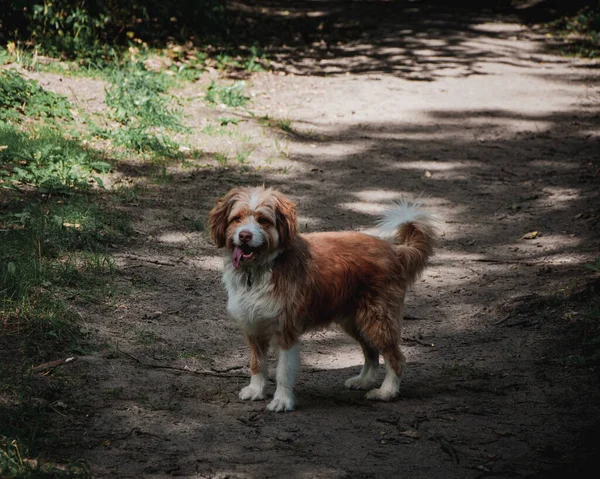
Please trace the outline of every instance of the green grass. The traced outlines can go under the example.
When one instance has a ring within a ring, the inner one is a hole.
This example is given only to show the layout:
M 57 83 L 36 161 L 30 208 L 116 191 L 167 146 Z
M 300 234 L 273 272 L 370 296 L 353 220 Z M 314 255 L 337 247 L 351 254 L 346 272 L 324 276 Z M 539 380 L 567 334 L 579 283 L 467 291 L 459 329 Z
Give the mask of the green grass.
M 242 70 L 250 73 L 255 72 L 261 72 L 265 71 L 265 64 L 267 67 L 269 63 L 264 52 L 258 46 L 253 46 L 247 51 L 243 52 L 239 52 L 236 54 L 229 52 L 222 52 L 215 55 L 215 59 L 216 67 L 221 70 Z
M 112 84 L 108 89 L 106 95 L 106 104 L 111 109 L 110 117 L 123 125 L 133 126 L 137 125 L 148 127 L 152 126 L 166 128 L 174 130 L 183 130 L 181 122 L 181 113 L 170 106 L 172 98 L 168 95 L 168 84 L 163 76 L 138 69 L 124 70 L 115 72 Z
M 236 158 L 237 162 L 241 165 L 247 165 L 249 162 L 249 158 L 252 152 L 252 150 L 243 150 L 236 152 Z
M 270 117 L 269 115 L 265 115 L 258 118 L 260 124 L 269 128 L 278 129 L 288 133 L 294 132 L 291 119 L 287 118 L 281 118 L 279 119 Z
M 220 167 L 225 168 L 229 162 L 229 158 L 228 154 L 224 153 L 215 153 L 214 157 Z
M 87 189 L 91 180 L 102 187 L 103 182 L 97 174 L 106 172 L 111 169 L 111 165 L 101 159 L 98 154 L 85 148 L 77 141 L 64 138 L 58 131 L 47 128 L 41 128 L 31 132 L 22 131 L 11 125 L 0 123 L 0 189 L 5 188 L 18 189 L 26 185 L 32 185 L 42 193 L 68 193 L 77 189 Z
M 591 58 L 597 58 L 600 54 L 600 3 L 594 7 L 588 6 L 583 8 L 574 15 L 561 17 L 544 25 L 544 29 L 565 39 L 568 44 L 562 48 L 563 54 Z
M 53 93 L 43 89 L 36 80 L 27 80 L 15 70 L 0 70 L 0 121 L 22 121 L 25 117 L 36 118 L 46 118 L 71 119 L 71 105 L 64 96 Z
M 110 110 L 109 117 L 120 124 L 120 127 L 108 129 L 92 128 L 92 133 L 99 137 L 109 139 L 117 146 L 140 153 L 148 153 L 159 157 L 180 158 L 179 145 L 168 136 L 168 132 L 182 132 L 187 131 L 182 122 L 182 113 L 171 106 L 173 99 L 168 93 L 169 82 L 164 75 L 151 73 L 141 69 L 132 69 L 123 71 L 118 71 L 113 75 L 112 84 L 107 90 L 106 103 Z
M 235 108 L 240 107 L 245 107 L 250 99 L 248 96 L 244 95 L 245 81 L 239 81 L 229 86 L 219 85 L 213 80 L 206 91 L 205 98 L 209 103 L 218 104 L 223 104 L 227 106 Z
M 73 306 L 90 301 L 105 302 L 114 273 L 114 262 L 107 254 L 109 245 L 123 240 L 130 232 L 128 218 L 106 206 L 90 185 L 103 183 L 96 175 L 111 169 L 99 153 L 82 145 L 78 140 L 65 138 L 58 131 L 42 124 L 43 118 L 27 128 L 0 122 L 0 304 L 1 330 L 0 364 L 10 372 L 0 371 L 0 477 L 91 477 L 84 464 L 60 465 L 44 459 L 40 439 L 48 422 L 46 408 L 38 406 L 39 391 L 33 394 L 28 385 L 33 381 L 30 366 L 71 354 L 86 354 L 96 346 L 82 325 L 81 316 Z M 36 389 L 53 388 L 53 377 L 36 378 Z
M 5 327 L 24 336 L 23 350 L 26 355 L 39 359 L 47 353 L 39 345 L 50 340 L 58 343 L 53 347 L 67 349 L 79 345 L 78 317 L 64 300 L 69 288 L 75 287 L 79 290 L 95 289 L 105 277 L 113 272 L 113 262 L 102 253 L 107 245 L 124 237 L 128 230 L 127 220 L 121 216 L 101 209 L 93 198 L 73 197 L 64 201 L 59 199 L 36 203 L 29 203 L 20 208 L 13 204 L 11 212 L 0 216 L 0 286 L 0 307 L 3 312 Z M 26 346 L 33 341 L 38 341 L 37 345 Z

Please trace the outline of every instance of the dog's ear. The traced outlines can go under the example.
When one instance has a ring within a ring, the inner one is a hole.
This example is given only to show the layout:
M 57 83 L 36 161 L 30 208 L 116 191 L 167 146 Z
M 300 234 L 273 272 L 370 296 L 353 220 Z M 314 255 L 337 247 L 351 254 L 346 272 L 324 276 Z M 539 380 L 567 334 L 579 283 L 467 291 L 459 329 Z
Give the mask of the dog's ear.
M 239 192 L 238 189 L 232 189 L 224 196 L 216 201 L 216 203 L 209 215 L 209 221 L 210 237 L 219 249 L 225 246 L 227 240 L 226 233 L 228 225 L 228 217 L 232 206 Z
M 295 204 L 282 194 L 277 191 L 274 195 L 276 199 L 276 214 L 277 228 L 279 236 L 279 242 L 281 246 L 286 247 L 292 244 L 298 233 L 298 228 L 296 210 Z

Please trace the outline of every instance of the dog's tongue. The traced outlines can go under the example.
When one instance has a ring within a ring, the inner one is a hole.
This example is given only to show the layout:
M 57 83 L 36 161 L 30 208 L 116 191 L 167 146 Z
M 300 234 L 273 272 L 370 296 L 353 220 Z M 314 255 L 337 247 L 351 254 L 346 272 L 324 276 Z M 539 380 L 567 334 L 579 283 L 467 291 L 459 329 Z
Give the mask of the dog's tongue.
M 241 261 L 243 253 L 240 247 L 236 246 L 235 247 L 232 256 L 232 262 L 235 269 L 239 268 L 239 265 Z

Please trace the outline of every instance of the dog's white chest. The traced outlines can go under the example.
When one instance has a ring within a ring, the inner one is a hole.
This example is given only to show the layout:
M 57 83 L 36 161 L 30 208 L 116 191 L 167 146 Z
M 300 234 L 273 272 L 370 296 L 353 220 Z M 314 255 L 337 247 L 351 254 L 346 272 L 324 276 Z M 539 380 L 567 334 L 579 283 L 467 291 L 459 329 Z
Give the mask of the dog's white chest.
M 228 293 L 228 302 L 227 307 L 228 311 L 244 330 L 250 331 L 259 327 L 266 322 L 276 319 L 281 313 L 284 306 L 274 293 L 271 271 L 267 271 L 253 275 L 249 279 L 247 274 L 232 268 L 225 268 L 223 279 Z

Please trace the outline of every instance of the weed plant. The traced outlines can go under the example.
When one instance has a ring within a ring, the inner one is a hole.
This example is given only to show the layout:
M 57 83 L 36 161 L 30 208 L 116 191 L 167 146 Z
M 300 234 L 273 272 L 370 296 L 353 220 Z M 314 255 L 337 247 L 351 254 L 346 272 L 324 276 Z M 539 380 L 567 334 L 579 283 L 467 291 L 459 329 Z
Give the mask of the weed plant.
M 207 89 L 205 97 L 208 102 L 215 104 L 224 104 L 230 107 L 236 108 L 239 107 L 245 107 L 250 99 L 243 92 L 245 85 L 245 81 L 239 81 L 230 86 L 218 85 L 213 80 Z
M 138 152 L 151 153 L 157 156 L 173 158 L 178 156 L 178 144 L 167 137 L 164 131 L 187 131 L 181 120 L 181 113 L 170 106 L 171 98 L 168 94 L 168 85 L 164 75 L 152 73 L 139 68 L 115 72 L 112 85 L 108 88 L 106 96 L 106 103 L 110 110 L 110 118 L 121 124 L 120 128 L 109 130 L 98 129 L 95 133 L 99 136 L 111 139 L 115 144 Z
M 568 16 L 564 16 L 545 25 L 546 29 L 556 33 L 561 36 L 566 38 L 569 43 L 565 49 L 564 53 L 583 57 L 594 58 L 598 57 L 600 53 L 600 2 L 593 6 L 586 6 L 574 15 Z
M 19 122 L 26 117 L 35 118 L 50 118 L 71 119 L 71 105 L 64 96 L 44 90 L 37 81 L 25 79 L 15 69 L 10 70 L 0 70 L 0 121 L 12 121 Z
M 75 189 L 84 189 L 88 187 L 91 180 L 102 186 L 102 181 L 98 174 L 111 170 L 111 165 L 100 159 L 99 155 L 81 146 L 78 141 L 66 139 L 55 130 L 47 128 L 41 128 L 30 133 L 22 132 L 12 125 L 0 123 L 0 188 L 7 188 L 18 189 L 23 185 L 31 185 L 35 187 L 42 193 L 68 193 Z

